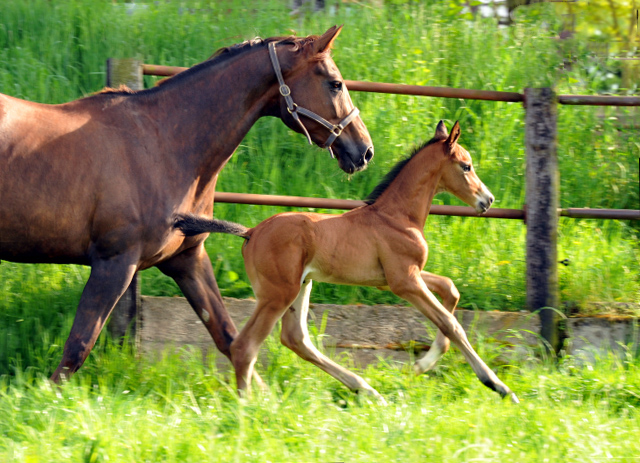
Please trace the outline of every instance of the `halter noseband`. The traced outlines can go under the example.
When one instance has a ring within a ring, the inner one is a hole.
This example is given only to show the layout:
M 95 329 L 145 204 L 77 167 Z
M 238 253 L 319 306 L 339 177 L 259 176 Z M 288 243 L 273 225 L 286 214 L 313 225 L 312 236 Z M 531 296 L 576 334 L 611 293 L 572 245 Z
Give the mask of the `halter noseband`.
M 288 111 L 299 125 L 308 139 L 309 144 L 313 144 L 310 135 L 301 120 L 299 114 L 307 117 L 319 123 L 325 127 L 331 132 L 323 146 L 328 149 L 332 157 L 334 157 L 331 146 L 336 139 L 342 132 L 358 115 L 360 111 L 356 107 L 343 119 L 337 124 L 333 124 L 317 114 L 294 103 L 291 94 L 290 88 L 285 84 L 276 51 L 275 42 L 268 42 L 269 55 L 279 84 L 279 92 L 284 97 Z

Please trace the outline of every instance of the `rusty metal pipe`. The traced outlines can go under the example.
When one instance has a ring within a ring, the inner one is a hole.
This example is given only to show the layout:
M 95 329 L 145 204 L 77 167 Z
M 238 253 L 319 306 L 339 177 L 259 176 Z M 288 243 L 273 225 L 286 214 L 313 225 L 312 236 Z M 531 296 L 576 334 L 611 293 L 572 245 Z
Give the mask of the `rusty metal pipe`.
M 255 205 L 264 205 L 343 210 L 351 210 L 365 205 L 365 201 L 337 199 L 289 196 L 215 192 L 215 202 Z M 493 208 L 482 215 L 478 215 L 474 208 L 465 206 L 439 205 L 433 205 L 429 214 L 468 217 L 479 217 L 523 220 L 527 217 L 525 210 L 517 209 Z M 616 209 L 567 208 L 558 210 L 562 217 L 574 218 L 614 219 L 621 220 L 640 220 L 640 210 Z
M 524 98 L 522 93 L 512 92 L 494 91 L 440 87 L 359 81 L 346 80 L 345 83 L 348 89 L 355 91 L 437 97 L 475 99 L 481 100 L 511 102 L 522 102 Z M 558 103 L 566 105 L 626 106 L 640 106 L 640 97 L 609 96 L 591 95 L 558 95 Z M 165 66 L 149 64 L 142 65 L 144 75 L 167 76 L 173 76 L 189 68 L 186 67 Z
M 631 220 L 640 220 L 640 210 L 620 209 L 601 209 L 579 208 L 567 208 L 560 211 L 561 216 L 572 218 L 583 218 L 606 219 Z
M 329 209 L 349 210 L 366 205 L 365 201 L 355 200 L 286 196 L 251 194 L 216 192 L 214 201 L 221 203 L 249 204 L 254 205 L 264 205 Z M 462 206 L 433 205 L 429 214 L 436 215 L 443 215 L 473 217 L 502 218 L 505 219 L 524 219 L 525 215 L 524 210 L 512 209 L 505 209 L 493 208 L 482 215 L 478 215 L 474 208 L 470 207 Z
M 606 106 L 640 106 L 640 97 L 609 96 L 593 95 L 558 95 L 558 103 L 565 105 L 583 105 Z

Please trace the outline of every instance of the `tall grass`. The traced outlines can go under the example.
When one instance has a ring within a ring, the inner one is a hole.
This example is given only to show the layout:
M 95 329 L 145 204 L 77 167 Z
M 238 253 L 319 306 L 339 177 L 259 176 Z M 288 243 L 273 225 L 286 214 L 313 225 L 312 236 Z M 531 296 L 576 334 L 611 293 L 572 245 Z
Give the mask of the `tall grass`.
M 287 1 L 275 0 L 258 4 L 243 2 L 145 2 L 132 4 L 83 0 L 63 2 L 31 1 L 0 3 L 0 92 L 34 101 L 59 104 L 99 90 L 105 83 L 105 60 L 109 57 L 134 57 L 148 63 L 188 66 L 206 59 L 218 48 L 256 36 L 321 33 L 334 24 L 345 24 L 333 53 L 345 79 L 351 79 L 512 91 L 555 84 L 559 93 L 582 90 L 566 76 L 580 71 L 588 62 L 573 63 L 576 70 L 561 74 L 563 56 L 552 39 L 555 20 L 547 4 L 519 10 L 515 26 L 499 29 L 492 20 L 469 21 L 458 17 L 441 2 L 329 2 L 328 12 L 290 16 Z M 409 153 L 413 145 L 432 137 L 437 120 L 460 121 L 463 131 L 460 141 L 473 155 L 478 173 L 496 197 L 496 207 L 521 208 L 524 202 L 524 112 L 520 104 L 370 94 L 351 92 L 374 141 L 377 155 L 368 170 L 351 177 L 341 172 L 325 151 L 306 146 L 303 137 L 288 130 L 276 119 L 262 119 L 254 126 L 222 173 L 217 188 L 221 191 L 360 199 L 368 194 L 394 163 Z M 522 309 L 525 297 L 524 224 L 512 221 L 431 216 L 424 231 L 431 246 L 427 270 L 452 277 L 462 293 L 461 306 L 483 309 Z M 562 207 L 638 208 L 638 158 L 640 139 L 637 132 L 617 127 L 615 118 L 632 110 L 563 107 L 559 109 L 559 151 Z M 10 371 L 12 363 L 31 365 L 58 353 L 61 333 L 67 333 L 88 269 L 71 266 L 22 265 L 3 262 L 0 268 L 0 372 Z M 571 266 L 559 268 L 563 299 L 581 303 L 593 300 L 640 301 L 638 229 L 625 222 L 562 220 L 560 224 L 559 257 L 571 259 Z M 252 294 L 244 273 L 238 238 L 214 235 L 206 243 L 223 295 L 242 297 Z M 319 302 L 396 303 L 395 296 L 374 289 L 316 285 L 312 299 Z M 251 226 L 286 208 L 218 204 L 215 215 Z M 179 295 L 177 285 L 153 269 L 142 273 L 142 293 L 153 295 Z M 438 195 L 436 204 L 461 204 L 456 198 Z M 32 351 L 34 344 L 46 346 L 39 352 Z M 145 83 L 152 86 L 156 79 L 148 76 Z
M 477 380 L 459 352 L 450 352 L 432 373 L 415 378 L 405 366 L 386 362 L 361 372 L 390 404 L 384 408 L 350 392 L 319 369 L 303 361 L 276 342 L 268 342 L 268 367 L 259 369 L 269 385 L 267 392 L 240 400 L 235 393 L 233 379 L 224 371 L 217 370 L 213 359 L 203 363 L 200 352 L 184 350 L 173 354 L 166 352 L 160 360 L 137 359 L 132 352 L 107 343 L 97 347 L 101 354 L 92 357 L 81 373 L 61 388 L 54 387 L 31 370 L 19 373 L 11 382 L 0 378 L 0 461 L 26 462 L 91 461 L 243 462 L 288 461 L 468 461 L 625 461 L 640 457 L 640 443 L 636 437 L 640 429 L 640 371 L 637 358 L 602 357 L 594 364 L 584 365 L 569 357 L 557 366 L 525 358 L 498 368 L 498 374 L 519 396 L 522 402 L 518 407 L 501 400 Z M 495 347 L 477 346 L 489 359 L 501 353 Z

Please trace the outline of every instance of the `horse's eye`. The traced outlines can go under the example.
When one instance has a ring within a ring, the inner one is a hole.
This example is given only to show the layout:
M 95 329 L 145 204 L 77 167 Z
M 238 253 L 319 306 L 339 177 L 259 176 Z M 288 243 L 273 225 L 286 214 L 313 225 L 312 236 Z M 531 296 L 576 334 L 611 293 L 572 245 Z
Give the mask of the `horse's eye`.
M 331 81 L 330 84 L 331 89 L 334 90 L 338 91 L 342 89 L 342 82 L 340 81 Z
M 463 173 L 464 172 L 470 172 L 471 170 L 471 166 L 467 164 L 462 164 Z

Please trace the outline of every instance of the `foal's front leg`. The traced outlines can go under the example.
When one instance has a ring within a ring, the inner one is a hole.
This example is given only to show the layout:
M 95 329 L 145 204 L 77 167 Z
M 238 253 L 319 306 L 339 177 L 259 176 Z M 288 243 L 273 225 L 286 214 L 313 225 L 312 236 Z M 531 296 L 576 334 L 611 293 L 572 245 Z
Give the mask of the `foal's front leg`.
M 499 393 L 502 397 L 509 396 L 514 403 L 518 403 L 517 397 L 495 374 L 481 359 L 470 344 L 462 327 L 453 315 L 445 309 L 430 291 L 418 270 L 407 276 L 403 276 L 399 272 L 395 281 L 389 281 L 389 287 L 395 294 L 411 303 L 434 323 L 443 334 L 451 340 L 461 351 L 481 382 L 486 386 Z

